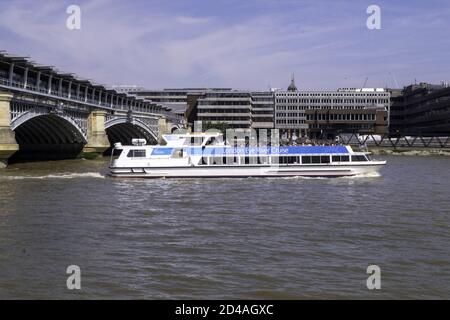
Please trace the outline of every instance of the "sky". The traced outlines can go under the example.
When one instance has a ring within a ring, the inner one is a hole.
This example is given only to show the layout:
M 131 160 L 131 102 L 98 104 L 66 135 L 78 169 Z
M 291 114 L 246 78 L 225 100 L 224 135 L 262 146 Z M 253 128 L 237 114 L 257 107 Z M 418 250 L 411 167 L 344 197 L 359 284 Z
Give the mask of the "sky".
M 138 85 L 150 89 L 189 87 L 228 87 L 245 90 L 265 90 L 270 87 L 287 88 L 292 72 L 300 90 L 332 90 L 343 87 L 401 87 L 416 82 L 450 82 L 450 0 L 407 1 L 391 0 L 386 1 L 302 0 L 85 0 L 58 1 L 52 0 L 0 0 L 0 49 L 21 56 L 29 56 L 32 60 L 107 86 L 118 85 Z M 81 29 L 71 30 L 65 26 L 69 15 L 66 10 L 69 5 L 78 5 L 81 10 Z M 369 29 L 365 23 L 370 15 L 366 11 L 369 5 L 379 5 L 381 12 L 381 29 Z

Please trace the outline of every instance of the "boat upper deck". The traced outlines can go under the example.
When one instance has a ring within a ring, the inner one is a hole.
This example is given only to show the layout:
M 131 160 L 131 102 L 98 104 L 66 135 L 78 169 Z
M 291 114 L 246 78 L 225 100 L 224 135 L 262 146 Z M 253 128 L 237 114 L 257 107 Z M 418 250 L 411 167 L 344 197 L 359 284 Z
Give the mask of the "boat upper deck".
M 353 152 L 349 146 L 292 146 L 270 147 L 237 147 L 225 146 L 219 147 L 215 146 L 207 147 L 174 147 L 158 146 L 156 147 L 152 147 L 151 155 L 171 155 L 175 149 L 182 150 L 188 155 L 193 156 L 215 156 L 238 155 L 252 155 L 256 156 L 271 155 L 294 155 L 317 154 L 348 154 Z

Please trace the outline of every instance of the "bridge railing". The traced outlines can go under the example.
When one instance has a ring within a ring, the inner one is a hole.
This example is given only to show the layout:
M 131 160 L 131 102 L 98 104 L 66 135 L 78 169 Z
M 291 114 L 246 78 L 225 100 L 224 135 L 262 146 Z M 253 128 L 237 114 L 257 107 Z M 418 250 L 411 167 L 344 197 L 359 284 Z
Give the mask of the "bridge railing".
M 339 135 L 339 139 L 343 144 L 347 144 L 355 146 L 365 145 L 369 147 L 387 147 L 396 149 L 407 148 L 450 148 L 450 136 L 403 136 L 405 135 L 397 136 L 390 136 L 389 134 L 377 135 L 361 135 L 354 134 L 347 136 Z
M 10 80 L 8 77 L 0 74 L 0 85 L 10 89 L 19 89 L 20 91 L 24 91 L 32 93 L 36 93 L 57 98 L 62 98 L 71 101 L 101 107 L 110 110 L 118 110 L 125 111 L 129 108 L 138 112 L 142 112 L 159 117 L 163 116 L 173 122 L 179 124 L 183 124 L 183 117 L 163 110 L 141 111 L 139 106 L 118 105 L 114 103 L 99 100 L 85 95 L 79 96 L 69 95 L 69 92 L 61 92 L 53 88 L 43 88 L 33 84 L 25 84 L 25 81 Z

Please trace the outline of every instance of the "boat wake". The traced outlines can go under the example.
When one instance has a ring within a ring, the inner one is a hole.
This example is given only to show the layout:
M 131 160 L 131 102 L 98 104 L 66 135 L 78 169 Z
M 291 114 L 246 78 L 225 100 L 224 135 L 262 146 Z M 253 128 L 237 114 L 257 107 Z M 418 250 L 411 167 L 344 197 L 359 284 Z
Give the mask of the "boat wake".
M 349 179 L 368 178 L 372 178 L 381 177 L 381 174 L 378 172 L 371 172 L 367 173 L 364 173 L 358 174 L 351 176 L 331 177 L 327 177 L 319 176 L 316 177 L 312 176 L 301 176 L 281 177 L 269 177 L 265 179 L 272 180 L 292 180 L 296 179 L 309 180 L 320 180 L 341 179 Z
M 38 176 L 0 176 L 0 179 L 7 180 L 23 180 L 28 179 L 33 180 L 33 179 L 37 180 L 52 179 L 66 179 L 87 178 L 105 178 L 105 176 L 97 172 L 87 172 L 85 173 L 77 173 L 57 174 L 53 174 Z
M 352 176 L 347 176 L 342 178 L 352 179 L 359 178 L 372 178 L 381 177 L 381 174 L 378 172 L 370 172 L 366 173 L 363 173 Z

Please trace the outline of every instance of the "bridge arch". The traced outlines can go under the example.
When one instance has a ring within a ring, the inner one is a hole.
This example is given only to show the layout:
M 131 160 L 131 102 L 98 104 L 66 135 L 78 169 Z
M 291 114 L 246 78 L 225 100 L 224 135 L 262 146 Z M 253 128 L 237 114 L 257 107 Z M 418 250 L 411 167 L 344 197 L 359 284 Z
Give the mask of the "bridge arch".
M 125 117 L 116 117 L 118 118 L 113 118 L 105 122 L 105 130 L 107 134 L 109 140 L 112 145 L 117 142 L 121 142 L 123 144 L 131 144 L 131 139 L 136 138 L 142 138 L 146 139 L 148 143 L 156 143 L 158 139 L 158 136 L 150 126 L 141 120 L 136 118 L 132 119 Z
M 11 124 L 11 129 L 14 131 L 16 140 L 19 145 L 19 151 L 14 155 L 12 160 L 46 160 L 67 159 L 76 157 L 82 150 L 87 141 L 86 134 L 78 124 L 70 117 L 62 113 L 45 112 L 41 110 L 30 110 L 14 118 Z

